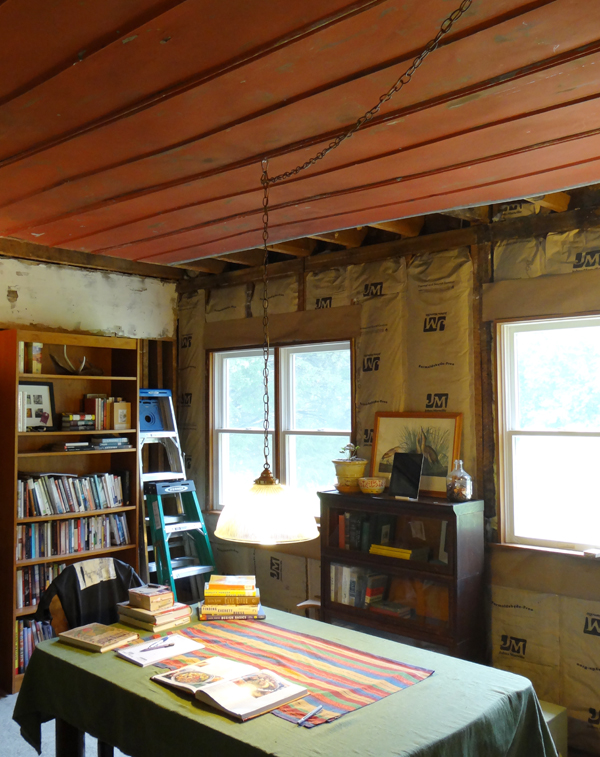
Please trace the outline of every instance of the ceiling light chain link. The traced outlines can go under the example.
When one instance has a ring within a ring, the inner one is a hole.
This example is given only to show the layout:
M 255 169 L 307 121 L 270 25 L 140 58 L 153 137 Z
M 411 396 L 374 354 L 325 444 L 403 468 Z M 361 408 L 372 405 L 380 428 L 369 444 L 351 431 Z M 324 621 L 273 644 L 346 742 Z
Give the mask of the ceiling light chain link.
M 442 38 L 449 33 L 455 23 L 471 6 L 473 0 L 462 0 L 461 4 L 443 21 L 437 34 L 425 47 L 408 68 L 388 91 L 380 96 L 377 104 L 360 117 L 349 130 L 339 135 L 326 147 L 304 163 L 291 170 L 274 177 L 268 177 L 268 161 L 265 157 L 261 162 L 262 173 L 261 182 L 263 189 L 262 211 L 264 257 L 263 262 L 263 358 L 264 362 L 263 373 L 264 391 L 263 395 L 264 417 L 263 423 L 264 433 L 264 473 L 270 473 L 269 454 L 269 394 L 268 390 L 269 368 L 268 296 L 267 273 L 268 256 L 269 186 L 290 178 L 313 165 L 320 160 L 359 130 L 364 124 L 369 122 L 380 110 L 383 104 L 387 102 L 408 83 L 429 54 L 436 50 Z

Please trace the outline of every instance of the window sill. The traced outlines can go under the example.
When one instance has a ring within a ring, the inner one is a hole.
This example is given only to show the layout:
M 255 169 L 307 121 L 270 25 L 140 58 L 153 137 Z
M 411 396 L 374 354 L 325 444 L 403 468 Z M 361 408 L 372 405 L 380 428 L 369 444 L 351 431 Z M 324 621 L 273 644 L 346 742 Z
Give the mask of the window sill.
M 596 558 L 589 558 L 585 557 L 582 551 L 569 550 L 547 547 L 508 543 L 491 543 L 487 544 L 492 551 L 514 551 L 529 552 L 537 554 L 542 553 L 558 556 L 581 558 L 591 562 L 597 559 L 600 565 L 600 559 Z

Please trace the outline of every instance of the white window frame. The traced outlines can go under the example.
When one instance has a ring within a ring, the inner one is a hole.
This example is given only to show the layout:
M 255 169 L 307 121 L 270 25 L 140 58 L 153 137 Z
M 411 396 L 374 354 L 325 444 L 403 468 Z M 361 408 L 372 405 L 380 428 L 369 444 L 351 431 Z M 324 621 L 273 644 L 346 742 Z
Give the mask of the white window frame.
M 269 444 L 272 461 L 272 473 L 284 484 L 289 484 L 290 474 L 290 444 L 292 439 L 301 436 L 338 436 L 344 440 L 342 446 L 351 439 L 351 429 L 341 431 L 324 429 L 297 430 L 292 428 L 292 410 L 294 397 L 293 376 L 291 365 L 294 355 L 311 352 L 341 350 L 351 351 L 351 343 L 347 340 L 334 342 L 305 344 L 282 347 L 271 347 L 270 353 L 274 359 L 274 368 L 269 377 L 269 383 L 271 387 L 277 386 L 277 391 L 272 393 L 279 407 L 271 406 L 269 410 Z M 231 428 L 224 426 L 226 409 L 224 399 L 227 395 L 225 384 L 224 365 L 226 359 L 240 356 L 264 358 L 262 348 L 241 348 L 212 353 L 211 388 L 211 421 L 212 457 L 210 469 L 212 482 L 211 486 L 213 505 L 214 509 L 222 509 L 220 486 L 222 478 L 221 462 L 223 458 L 221 453 L 224 436 L 228 434 L 253 434 L 264 437 L 264 429 L 261 423 L 259 428 L 245 429 Z M 349 375 L 351 396 L 353 391 L 352 379 Z M 332 481 L 335 475 L 332 466 Z
M 294 483 L 291 479 L 290 446 L 294 438 L 302 436 L 321 436 L 328 437 L 337 436 L 344 440 L 343 446 L 351 441 L 352 429 L 342 430 L 316 429 L 303 430 L 293 429 L 292 414 L 294 399 L 294 390 L 293 373 L 291 366 L 294 354 L 311 353 L 322 351 L 351 351 L 350 341 L 299 345 L 279 348 L 280 379 L 279 383 L 280 401 L 280 425 L 279 466 L 282 483 L 289 485 Z M 350 392 L 352 395 L 352 383 L 350 375 Z
M 580 552 L 584 549 L 600 545 L 592 544 L 562 542 L 518 536 L 514 532 L 513 452 L 515 439 L 519 436 L 542 437 L 559 437 L 600 438 L 600 432 L 579 431 L 527 430 L 518 428 L 516 422 L 518 415 L 518 388 L 516 382 L 516 365 L 514 343 L 515 334 L 527 331 L 539 331 L 562 328 L 567 329 L 579 327 L 600 326 L 600 316 L 567 316 L 559 318 L 548 318 L 496 323 L 498 371 L 498 418 L 499 498 L 502 516 L 501 527 L 501 541 L 508 544 L 517 544 Z

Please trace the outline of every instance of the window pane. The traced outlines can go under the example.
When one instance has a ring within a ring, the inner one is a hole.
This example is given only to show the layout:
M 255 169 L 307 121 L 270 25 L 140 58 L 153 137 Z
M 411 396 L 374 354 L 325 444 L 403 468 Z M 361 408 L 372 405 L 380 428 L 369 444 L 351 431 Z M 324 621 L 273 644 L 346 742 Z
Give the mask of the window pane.
M 223 362 L 224 397 L 225 406 L 223 415 L 224 421 L 224 427 L 245 429 L 262 428 L 264 417 L 263 395 L 264 391 L 263 377 L 264 359 L 262 355 L 225 358 Z M 274 412 L 273 388 L 274 380 L 273 353 L 269 354 L 269 397 L 270 411 L 269 416 L 270 426 L 273 426 Z
M 517 396 L 516 428 L 524 430 L 575 430 L 600 431 L 600 383 L 597 378 L 600 373 L 600 326 L 588 327 L 545 329 L 515 333 L 515 356 L 518 387 Z
M 515 536 L 576 545 L 600 546 L 600 451 L 600 439 L 592 437 L 547 437 L 515 436 L 514 441 L 513 477 L 514 485 L 514 530 Z
M 351 426 L 351 392 L 350 369 L 350 350 L 338 350 L 297 353 L 292 356 L 292 377 L 293 385 L 291 423 L 291 428 L 299 430 L 349 430 Z
M 340 449 L 350 442 L 350 436 L 304 436 L 286 435 L 288 450 L 289 467 L 287 481 L 288 486 L 302 492 L 313 505 L 315 515 L 319 515 L 319 501 L 316 492 L 325 489 L 332 489 L 336 481 L 335 469 L 331 461 L 340 457 Z
M 219 441 L 220 481 L 220 500 L 219 504 L 224 505 L 234 501 L 240 493 L 248 491 L 263 470 L 264 464 L 264 434 L 237 434 L 221 433 L 218 437 Z M 272 458 L 273 436 L 269 434 L 269 463 L 273 471 Z

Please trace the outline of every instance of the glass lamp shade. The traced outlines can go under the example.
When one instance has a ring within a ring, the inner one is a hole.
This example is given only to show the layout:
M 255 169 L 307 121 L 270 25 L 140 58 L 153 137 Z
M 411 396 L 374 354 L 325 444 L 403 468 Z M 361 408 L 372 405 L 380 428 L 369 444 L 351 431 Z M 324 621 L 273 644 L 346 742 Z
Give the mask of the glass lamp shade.
M 296 500 L 284 486 L 275 484 L 254 484 L 246 495 L 241 497 L 239 502 L 225 506 L 219 517 L 215 531 L 215 536 L 225 540 L 266 545 L 272 545 L 306 541 L 314 539 L 319 535 L 314 516 L 304 508 L 301 502 Z

